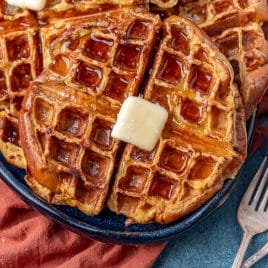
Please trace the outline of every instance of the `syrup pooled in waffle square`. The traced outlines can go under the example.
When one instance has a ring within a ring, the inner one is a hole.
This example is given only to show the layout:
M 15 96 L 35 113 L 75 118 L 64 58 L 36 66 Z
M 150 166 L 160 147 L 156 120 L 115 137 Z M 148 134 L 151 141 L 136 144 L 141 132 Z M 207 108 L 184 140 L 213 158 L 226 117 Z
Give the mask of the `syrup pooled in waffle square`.
M 173 10 L 171 13 L 175 13 L 190 19 L 200 26 L 211 38 L 228 59 L 232 65 L 235 73 L 235 80 L 240 88 L 240 92 L 243 97 L 247 119 L 251 115 L 258 102 L 260 101 L 268 86 L 268 43 L 265 38 L 262 28 L 262 23 L 268 20 L 268 6 L 265 0 L 244 1 L 232 0 L 225 1 L 221 0 L 216 0 L 212 1 L 208 0 L 188 1 L 184 0 L 178 5 L 178 9 Z
M 221 188 L 226 178 L 234 177 L 246 154 L 246 139 L 243 108 L 236 88 L 233 84 L 233 76 L 230 65 L 224 57 L 199 28 L 189 21 L 180 17 L 173 16 L 164 21 L 163 30 L 163 36 L 155 58 L 150 77 L 144 92 L 146 99 L 165 107 L 169 113 L 169 117 L 159 142 L 153 151 L 147 152 L 129 144 L 125 147 L 108 204 L 109 208 L 113 211 L 125 215 L 135 222 L 142 223 L 154 222 L 169 223 L 190 213 L 209 199 Z
M 9 5 L 4 0 L 0 2 L 0 119 L 1 123 L 0 134 L 0 149 L 9 162 L 19 167 L 24 168 L 26 167 L 24 156 L 20 146 L 20 142 L 18 130 L 18 114 L 24 94 L 29 85 L 30 81 L 36 77 L 40 71 L 40 65 L 41 59 L 38 50 L 38 29 L 36 20 L 32 13 Z
M 158 16 L 137 12 L 132 9 L 120 9 L 88 16 L 86 22 L 71 28 L 51 44 L 51 53 L 53 60 L 49 67 L 30 87 L 27 92 L 20 115 L 20 133 L 29 171 L 26 180 L 35 192 L 51 203 L 74 205 L 89 215 L 98 214 L 104 206 L 120 143 L 111 137 L 111 131 L 114 124 L 122 102 L 129 95 L 136 95 L 150 57 L 156 38 L 160 22 Z

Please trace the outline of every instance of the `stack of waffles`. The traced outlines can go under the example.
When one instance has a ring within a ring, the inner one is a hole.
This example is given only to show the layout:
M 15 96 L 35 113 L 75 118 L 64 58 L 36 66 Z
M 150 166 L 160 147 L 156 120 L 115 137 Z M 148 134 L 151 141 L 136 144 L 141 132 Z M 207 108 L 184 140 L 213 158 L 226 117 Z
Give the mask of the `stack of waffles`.
M 107 204 L 112 211 L 124 215 L 133 222 L 142 223 L 154 222 L 167 223 L 188 215 L 207 201 L 220 190 L 226 179 L 235 177 L 246 156 L 245 106 L 248 117 L 256 105 L 267 87 L 268 75 L 266 64 L 268 54 L 267 45 L 261 27 L 265 17 L 260 11 L 266 9 L 266 3 L 252 1 L 226 4 L 220 8 L 220 1 L 153 1 L 149 4 L 142 0 L 81 1 L 51 0 L 43 10 L 35 13 L 7 5 L 5 1 L 1 1 L 0 20 L 0 65 L 1 115 L 0 149 L 9 162 L 21 168 L 27 168 L 26 181 L 33 191 L 50 203 L 74 206 L 89 215 L 98 215 Z M 141 94 L 150 102 L 163 106 L 168 111 L 168 119 L 160 139 L 154 149 L 149 152 L 111 137 L 111 133 L 122 104 L 127 97 Z M 171 15 L 163 21 L 158 14 L 150 12 L 152 3 Z M 206 7 L 206 12 L 200 12 L 199 6 Z M 215 12 L 217 4 L 222 14 Z M 232 20 L 234 12 L 236 20 Z

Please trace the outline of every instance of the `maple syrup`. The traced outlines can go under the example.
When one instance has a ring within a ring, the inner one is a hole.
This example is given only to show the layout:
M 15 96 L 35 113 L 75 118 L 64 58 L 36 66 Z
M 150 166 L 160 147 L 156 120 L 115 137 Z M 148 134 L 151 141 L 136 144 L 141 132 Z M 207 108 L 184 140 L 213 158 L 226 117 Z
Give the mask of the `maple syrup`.
M 187 36 L 178 26 L 174 25 L 172 25 L 171 28 L 171 35 L 172 37 L 169 43 L 170 46 L 174 49 L 182 52 L 186 55 L 189 55 L 190 51 L 189 44 L 189 40 Z
M 96 88 L 100 83 L 102 79 L 102 71 L 99 67 L 95 66 L 90 66 L 81 61 L 78 66 L 76 72 L 75 77 L 75 81 L 76 81 L 82 84 L 95 90 Z
M 196 124 L 200 124 L 203 120 L 203 106 L 198 104 L 194 102 L 189 99 L 184 99 L 182 102 L 181 112 L 181 116 L 186 120 L 191 123 Z
M 176 85 L 179 83 L 182 77 L 183 71 L 183 64 L 177 57 L 166 52 L 165 52 L 163 56 L 162 62 L 159 68 L 158 75 L 157 73 L 157 78 L 158 78 L 167 82 L 168 83 Z
M 91 34 L 91 38 L 90 39 L 86 41 L 84 51 L 83 49 L 83 54 L 86 56 L 91 58 L 102 62 L 106 62 L 109 58 L 109 52 L 111 47 L 113 46 L 114 42 L 112 39 L 108 39 L 98 36 Z

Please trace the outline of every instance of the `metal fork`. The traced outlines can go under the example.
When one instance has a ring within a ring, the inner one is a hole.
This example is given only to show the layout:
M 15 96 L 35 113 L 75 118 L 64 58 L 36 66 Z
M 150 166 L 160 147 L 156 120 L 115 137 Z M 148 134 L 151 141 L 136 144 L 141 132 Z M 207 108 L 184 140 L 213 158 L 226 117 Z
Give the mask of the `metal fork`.
M 268 211 L 267 207 L 268 195 L 268 188 L 267 184 L 268 172 L 268 168 L 264 168 L 266 167 L 267 155 L 263 160 L 261 165 L 249 186 L 240 204 L 237 215 L 239 223 L 243 230 L 243 238 L 235 259 L 233 263 L 232 268 L 237 268 L 241 267 L 242 262 L 248 246 L 252 238 L 257 234 L 262 233 L 268 230 Z
M 249 258 L 242 264 L 241 268 L 249 268 L 251 267 L 260 260 L 267 255 L 268 255 L 268 241 L 264 246 Z

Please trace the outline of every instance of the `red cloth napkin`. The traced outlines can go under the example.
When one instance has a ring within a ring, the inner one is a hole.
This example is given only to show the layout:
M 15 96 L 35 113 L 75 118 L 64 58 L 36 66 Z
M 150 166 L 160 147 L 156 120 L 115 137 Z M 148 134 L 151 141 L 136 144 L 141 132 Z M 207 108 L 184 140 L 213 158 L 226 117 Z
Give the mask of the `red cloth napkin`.
M 0 180 L 0 267 L 8 268 L 11 267 L 65 267 L 125 267 L 129 268 L 136 267 L 151 267 L 154 262 L 166 244 L 162 244 L 143 246 L 123 246 L 106 244 L 87 239 L 71 232 L 41 215 L 26 204 Z

